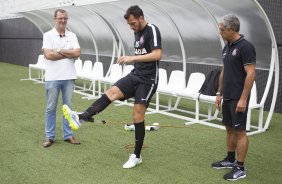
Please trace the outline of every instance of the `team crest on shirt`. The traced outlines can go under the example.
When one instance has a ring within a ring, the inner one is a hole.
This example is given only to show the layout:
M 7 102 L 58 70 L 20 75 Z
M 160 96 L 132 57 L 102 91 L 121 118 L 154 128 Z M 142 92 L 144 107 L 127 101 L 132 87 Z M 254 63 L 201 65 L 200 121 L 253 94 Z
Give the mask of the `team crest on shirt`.
M 147 54 L 147 51 L 144 47 L 143 49 L 144 41 L 144 35 L 140 35 L 142 36 L 140 37 L 139 41 L 135 41 L 135 54 L 138 55 L 142 55 Z
M 236 48 L 235 48 L 232 53 L 232 56 L 236 56 L 237 54 L 238 49 Z

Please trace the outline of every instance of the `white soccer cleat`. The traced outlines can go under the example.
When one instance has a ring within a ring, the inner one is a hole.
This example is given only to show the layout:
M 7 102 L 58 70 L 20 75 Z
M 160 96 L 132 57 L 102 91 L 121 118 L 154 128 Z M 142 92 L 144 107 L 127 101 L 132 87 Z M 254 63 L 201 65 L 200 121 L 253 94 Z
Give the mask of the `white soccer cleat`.
M 136 155 L 134 154 L 130 154 L 128 161 L 123 165 L 123 168 L 127 169 L 132 168 L 142 163 L 142 158 L 140 154 L 140 158 L 136 158 Z
M 155 131 L 159 130 L 160 127 L 158 126 L 145 126 L 145 130 L 150 131 Z
M 135 126 L 133 125 L 125 124 L 124 129 L 127 131 L 135 131 Z
M 64 116 L 67 120 L 69 123 L 70 128 L 73 130 L 78 130 L 81 125 L 81 123 L 79 119 L 78 113 L 71 110 L 68 106 L 64 104 L 62 109 L 63 111 Z

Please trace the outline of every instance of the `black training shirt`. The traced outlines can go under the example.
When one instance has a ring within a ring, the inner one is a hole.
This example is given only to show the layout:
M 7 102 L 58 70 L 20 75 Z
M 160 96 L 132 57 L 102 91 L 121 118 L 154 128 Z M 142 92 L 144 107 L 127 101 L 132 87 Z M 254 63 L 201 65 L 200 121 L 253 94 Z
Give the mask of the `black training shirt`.
M 256 54 L 254 46 L 249 42 L 245 40 L 243 35 L 241 35 L 240 39 L 233 43 L 227 43 L 224 48 L 222 53 L 223 53 L 224 74 L 223 79 L 223 98 L 226 99 L 239 100 L 243 91 L 246 74 L 244 67 L 246 65 L 251 64 L 255 64 L 256 62 Z
M 144 55 L 152 52 L 152 50 L 157 49 L 161 49 L 161 37 L 159 29 L 154 25 L 152 24 L 147 24 L 142 31 L 138 32 L 135 33 L 135 44 L 134 42 L 135 55 Z M 135 62 L 134 67 L 134 68 L 130 74 L 133 78 L 141 82 L 149 84 L 157 84 L 158 76 L 159 61 L 153 61 L 151 62 Z

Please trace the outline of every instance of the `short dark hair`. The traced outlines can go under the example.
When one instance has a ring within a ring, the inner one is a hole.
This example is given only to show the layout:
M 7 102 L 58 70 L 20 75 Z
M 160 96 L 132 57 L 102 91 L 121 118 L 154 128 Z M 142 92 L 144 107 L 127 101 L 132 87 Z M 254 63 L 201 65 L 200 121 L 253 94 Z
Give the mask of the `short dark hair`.
M 54 18 L 58 17 L 57 16 L 57 13 L 60 12 L 61 13 L 65 13 L 67 16 L 67 14 L 66 10 L 61 9 L 57 9 L 54 13 Z
M 142 16 L 144 17 L 144 15 L 142 9 L 137 5 L 132 5 L 134 6 L 130 6 L 127 10 L 125 15 L 124 16 L 125 19 L 128 19 L 131 14 L 132 16 L 133 14 L 134 18 L 138 18 Z

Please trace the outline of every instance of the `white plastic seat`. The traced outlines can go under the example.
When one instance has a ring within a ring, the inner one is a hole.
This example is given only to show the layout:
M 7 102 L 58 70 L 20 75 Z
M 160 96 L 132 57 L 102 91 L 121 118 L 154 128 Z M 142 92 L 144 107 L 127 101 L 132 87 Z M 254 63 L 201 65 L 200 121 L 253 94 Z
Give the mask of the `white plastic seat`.
M 114 83 L 122 77 L 122 66 L 118 64 L 113 64 L 110 69 L 110 71 L 109 75 L 105 77 L 100 79 L 101 82 L 111 83 L 112 84 Z
M 264 106 L 260 104 L 257 103 L 257 91 L 256 84 L 254 81 L 251 91 L 249 104 L 247 117 L 246 130 L 249 131 L 251 127 L 260 130 L 264 129 L 263 128 L 263 110 Z M 258 124 L 257 126 L 252 126 L 251 123 L 251 113 L 252 109 L 259 109 L 259 113 Z
M 98 61 L 97 60 L 94 64 L 92 72 L 90 76 L 90 79 L 93 80 L 97 80 L 103 77 L 104 75 L 103 63 Z
M 97 94 L 101 94 L 98 92 L 100 91 L 96 91 L 96 81 L 99 81 L 102 77 L 103 79 L 104 74 L 103 63 L 98 61 L 97 60 L 94 64 L 91 76 L 90 76 L 89 80 L 91 80 L 92 84 L 92 94 L 94 98 L 96 93 L 97 92 L 99 93 Z
M 103 67 L 103 63 L 98 61 L 95 62 L 92 68 L 92 61 L 88 60 L 86 60 L 83 65 L 82 69 L 79 75 L 78 76 L 79 79 L 83 80 L 83 87 L 76 86 L 76 88 L 78 88 L 81 90 L 75 90 L 75 92 L 85 95 L 85 98 L 89 98 L 89 99 L 94 97 L 95 99 L 96 95 L 96 92 L 99 94 L 98 91 L 96 91 L 96 80 L 97 81 L 102 78 L 103 78 L 104 72 Z M 87 86 L 86 82 L 89 81 L 91 82 L 88 88 Z M 89 94 L 89 92 L 92 92 L 92 95 Z
M 80 75 L 80 72 L 81 74 L 83 64 L 81 59 L 76 59 L 74 64 L 75 66 L 76 74 L 79 75 Z
M 215 103 L 216 97 L 217 96 L 212 96 L 200 94 L 198 93 L 195 97 L 196 99 L 197 97 L 200 101 L 210 103 Z
M 79 86 L 77 82 L 76 83 L 75 89 L 74 92 L 84 95 L 87 95 L 86 91 L 90 91 L 91 85 L 88 89 L 86 86 L 88 85 L 86 85 L 86 81 L 89 81 L 91 77 L 92 71 L 93 70 L 92 61 L 88 60 L 87 60 L 82 64 L 82 68 L 80 72 L 78 73 L 77 74 L 77 78 L 83 80 L 83 87 Z M 80 65 L 79 60 L 77 65 Z M 81 66 L 76 66 L 79 67 Z M 79 68 L 78 69 L 79 71 Z
M 177 95 L 185 98 L 189 98 L 194 99 L 197 94 L 199 91 L 201 87 L 205 80 L 205 75 L 201 73 L 197 72 L 193 73 L 191 73 L 188 80 L 187 85 L 185 89 L 180 91 L 177 91 Z
M 168 110 L 171 110 L 171 100 L 172 96 L 176 96 L 177 91 L 183 90 L 185 87 L 185 75 L 183 71 L 177 70 L 173 70 L 175 71 L 172 71 L 170 76 L 168 84 L 164 86 L 160 86 L 157 91 L 156 94 L 156 111 L 159 111 L 160 102 L 159 95 L 160 93 L 165 94 L 169 96 L 168 106 Z
M 104 83 L 104 92 L 106 89 L 106 85 L 109 84 L 113 84 L 122 77 L 122 66 L 118 64 L 114 64 L 110 67 L 110 71 L 108 76 L 103 77 L 99 79 L 98 83 L 99 89 L 98 88 L 99 92 L 99 96 L 101 96 L 101 83 Z
M 191 73 L 188 80 L 186 88 L 182 90 L 178 91 L 177 91 L 176 95 L 182 98 L 197 100 L 196 98 L 197 98 L 199 93 L 198 93 L 205 80 L 205 76 L 203 73 L 195 72 L 196 73 Z M 195 119 L 199 119 L 199 110 L 197 107 L 197 103 L 196 101 L 195 114 Z M 180 98 L 178 98 L 175 106 L 177 107 L 180 100 Z
M 30 69 L 31 68 L 38 69 L 44 69 L 45 71 L 45 68 L 44 55 L 39 55 L 38 58 L 38 60 L 36 64 L 29 64 Z
M 134 68 L 134 66 L 132 65 L 125 65 L 123 68 L 122 77 L 124 77 L 130 73 Z
M 216 109 L 214 114 L 212 118 L 212 110 L 215 105 L 216 97 L 217 96 L 202 95 L 204 94 L 197 93 L 199 94 L 195 95 L 196 105 L 196 115 L 195 119 L 198 120 L 199 120 L 199 116 L 200 102 L 208 103 L 209 105 L 208 109 L 207 120 L 209 120 L 209 121 L 217 118 L 219 111 Z
M 29 64 L 29 78 L 27 79 L 20 79 L 23 80 L 30 80 L 41 83 L 44 83 L 44 75 L 46 68 L 44 54 L 43 56 L 42 54 L 38 56 L 38 59 L 36 64 Z M 32 70 L 37 70 L 38 72 L 38 76 L 37 78 L 33 78 L 32 75 Z
M 167 85 L 167 71 L 165 69 L 159 68 L 159 78 L 157 91 L 161 88 L 165 88 L 163 87 Z
M 81 72 L 80 73 L 78 76 L 78 78 L 85 79 L 85 78 L 87 79 L 91 77 L 93 66 L 91 65 L 93 65 L 92 61 L 88 60 L 87 60 L 85 61 L 84 61 Z
M 183 71 L 177 70 L 173 70 L 175 71 L 172 71 L 170 76 L 168 84 L 164 86 L 160 87 L 159 86 L 158 92 L 161 93 L 173 95 L 176 95 L 176 92 L 185 88 L 185 75 Z
M 123 65 L 122 76 L 121 78 L 127 76 L 134 68 L 134 66 L 132 65 Z M 128 100 L 124 100 L 119 102 L 121 103 L 119 105 L 125 104 L 128 103 Z

